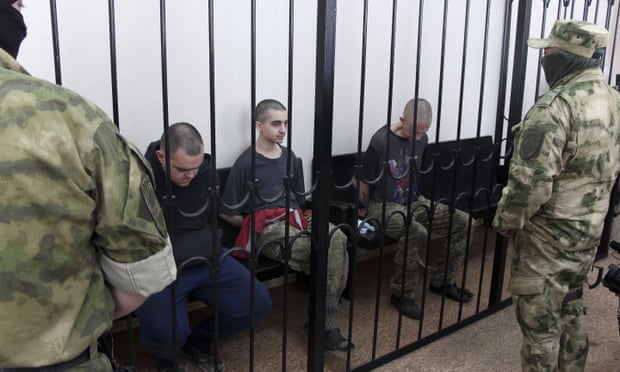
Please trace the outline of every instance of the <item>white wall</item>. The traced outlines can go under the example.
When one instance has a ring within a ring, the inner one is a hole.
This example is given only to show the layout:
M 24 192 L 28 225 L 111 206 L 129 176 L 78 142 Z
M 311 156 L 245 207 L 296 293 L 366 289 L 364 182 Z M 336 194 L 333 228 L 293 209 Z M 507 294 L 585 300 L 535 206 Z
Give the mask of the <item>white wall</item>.
M 249 0 L 214 1 L 215 97 L 215 123 L 210 122 L 208 2 L 204 0 L 166 1 L 169 122 L 189 121 L 202 131 L 210 153 L 211 129 L 215 125 L 217 166 L 230 166 L 238 154 L 251 143 L 251 13 Z M 493 134 L 497 106 L 504 9 L 507 2 L 492 1 L 481 114 L 478 114 L 482 77 L 485 0 L 470 0 L 469 23 L 465 25 L 466 1 L 449 2 L 443 59 L 441 59 L 444 14 L 443 1 L 425 1 L 422 20 L 419 93 L 430 100 L 435 110 L 434 121 L 429 133 L 431 139 L 445 140 L 476 135 L 479 121 L 481 135 Z M 115 1 L 120 117 L 121 132 L 141 148 L 160 136 L 163 126 L 163 111 L 159 1 L 151 0 Z M 391 36 L 392 1 L 369 0 L 368 40 L 367 45 L 362 147 L 366 147 L 372 133 L 385 122 L 397 120 L 406 101 L 414 95 L 417 59 L 418 1 L 397 1 L 397 7 L 392 112 L 388 118 L 388 83 Z M 89 0 L 87 6 L 80 0 L 57 0 L 63 84 L 94 101 L 112 116 L 107 0 Z M 357 130 L 359 122 L 363 0 L 339 0 L 337 14 L 333 153 L 355 152 L 357 146 Z M 308 183 L 313 140 L 316 28 L 316 0 L 295 1 L 293 91 L 291 124 L 293 149 L 304 159 Z M 256 69 L 256 99 L 277 98 L 287 105 L 288 67 L 288 0 L 258 0 L 257 4 Z M 29 30 L 18 59 L 33 75 L 54 81 L 49 2 L 28 0 L 23 11 Z M 533 103 L 538 54 L 534 52 L 529 55 L 524 110 Z M 550 30 L 558 8 L 554 3 L 549 11 L 546 33 Z M 540 24 L 542 5 L 535 2 L 533 13 L 534 24 Z M 465 31 L 467 35 L 463 89 L 461 85 L 462 59 Z M 597 22 L 604 22 L 607 2 L 602 2 Z M 531 37 L 539 37 L 540 26 L 532 26 Z M 582 5 L 577 5 L 575 18 L 581 17 Z M 615 58 L 617 72 L 620 58 Z M 518 0 L 512 5 L 516 12 Z
M 463 47 L 465 31 L 465 2 L 455 2 L 448 9 L 444 60 L 441 59 L 443 18 L 444 13 L 443 2 L 426 2 L 422 20 L 422 39 L 420 51 L 420 70 L 419 95 L 428 99 L 434 108 L 434 121 L 429 133 L 431 139 L 447 140 L 456 138 L 459 124 L 461 137 L 475 137 L 478 120 L 477 110 L 479 99 L 483 45 L 485 0 L 472 0 L 470 5 L 471 13 L 468 25 L 467 52 L 464 87 L 460 87 Z M 368 143 L 371 136 L 380 126 L 398 119 L 406 102 L 415 95 L 419 5 L 417 1 L 398 2 L 397 8 L 393 94 L 391 114 L 388 119 L 388 92 L 392 13 L 391 1 L 370 1 L 369 10 L 366 76 L 363 149 Z M 357 145 L 355 138 L 359 115 L 361 69 L 362 1 L 339 1 L 336 58 L 334 152 L 339 153 L 354 151 Z M 489 44 L 485 91 L 481 121 L 483 134 L 493 134 L 501 51 L 501 35 L 504 6 L 503 2 L 492 2 Z M 440 81 L 444 81 L 440 98 Z M 462 109 L 459 116 L 459 105 Z

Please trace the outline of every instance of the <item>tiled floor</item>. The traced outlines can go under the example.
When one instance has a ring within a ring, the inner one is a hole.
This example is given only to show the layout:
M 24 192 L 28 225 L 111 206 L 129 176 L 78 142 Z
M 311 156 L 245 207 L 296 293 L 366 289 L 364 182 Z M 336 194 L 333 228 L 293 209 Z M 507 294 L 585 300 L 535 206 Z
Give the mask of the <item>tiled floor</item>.
M 468 264 L 467 287 L 478 295 L 471 302 L 461 307 L 455 302 L 448 300 L 442 303 L 440 295 L 428 293 L 424 298 L 425 318 L 423 322 L 398 317 L 398 311 L 390 305 L 387 281 L 392 269 L 391 254 L 357 263 L 354 302 L 343 300 L 338 309 L 337 320 L 344 333 L 348 327 L 349 312 L 352 305 L 353 341 L 356 345 L 348 363 L 346 352 L 325 352 L 325 371 L 343 371 L 358 366 L 416 340 L 474 314 L 487 306 L 488 283 L 478 288 L 480 275 L 487 283 L 491 274 L 493 235 L 488 237 L 489 249 L 483 254 L 484 229 L 477 226 L 472 237 L 472 247 Z M 381 371 L 519 371 L 519 356 L 520 334 L 514 318 L 514 310 L 510 307 L 487 318 L 415 351 L 380 368 Z M 258 325 L 254 333 L 254 360 L 253 369 L 257 371 L 306 370 L 307 362 L 306 344 L 307 334 L 305 330 L 307 298 L 306 290 L 298 283 L 292 283 L 288 291 L 288 304 L 285 361 L 283 361 L 283 286 L 270 289 L 275 307 L 269 317 Z M 619 371 L 620 341 L 614 314 L 617 308 L 617 299 L 605 288 L 587 291 L 586 298 L 592 304 L 590 313 L 592 346 L 587 370 L 598 371 Z M 249 332 L 220 341 L 220 353 L 228 371 L 246 371 L 250 369 Z M 134 371 L 148 371 L 154 368 L 154 360 L 140 349 L 136 332 L 135 343 L 138 349 Z M 124 360 L 126 353 L 126 334 L 117 334 L 117 351 Z M 193 321 L 197 321 L 209 314 L 208 308 L 191 312 Z M 383 267 L 381 291 L 378 297 L 376 291 L 379 262 Z M 418 302 L 422 300 L 422 292 L 415 295 Z M 614 262 L 615 258 L 609 258 L 603 263 Z M 374 310 L 378 301 L 378 311 Z

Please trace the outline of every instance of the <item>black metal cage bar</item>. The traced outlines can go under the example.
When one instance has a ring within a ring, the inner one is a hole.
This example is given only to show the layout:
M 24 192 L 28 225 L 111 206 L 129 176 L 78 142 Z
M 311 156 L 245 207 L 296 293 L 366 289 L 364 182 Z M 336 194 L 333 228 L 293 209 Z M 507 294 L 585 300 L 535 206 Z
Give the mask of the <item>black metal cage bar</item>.
M 411 2 L 392 0 L 385 23 L 389 31 L 389 46 L 385 48 L 385 104 L 380 110 L 387 126 L 399 115 L 397 92 L 402 84 L 411 90 L 409 98 L 422 98 L 426 94 L 435 105 L 434 144 L 451 145 L 443 152 L 436 149 L 424 154 L 430 162 L 412 161 L 408 164 L 409 188 L 413 189 L 418 178 L 430 178 L 429 200 L 449 206 L 450 216 L 446 245 L 452 247 L 454 213 L 458 209 L 468 213 L 465 259 L 457 280 L 459 286 L 475 288 L 475 306 L 467 308 L 463 303 L 449 303 L 444 296 L 435 302 L 428 293 L 433 227 L 433 209 L 426 210 L 429 219 L 421 294 L 422 319 L 413 326 L 403 316 L 384 306 L 384 298 L 390 295 L 387 274 L 390 268 L 383 259 L 397 243 L 386 235 L 386 223 L 390 219 L 384 202 L 380 221 L 361 221 L 377 224 L 376 263 L 368 272 L 357 271 L 358 255 L 367 236 L 359 228 L 358 211 L 362 206 L 357 193 L 346 206 L 347 217 L 336 222 L 331 214 L 339 192 L 348 190 L 358 193 L 362 181 L 386 189 L 390 170 L 387 157 L 382 159 L 383 175 L 373 181 L 363 178 L 364 147 L 369 141 L 367 129 L 373 125 L 367 112 L 376 103 L 368 101 L 372 71 L 372 2 L 364 0 L 361 9 L 359 44 L 359 99 L 355 97 L 357 118 L 351 119 L 350 133 L 354 133 L 352 163 L 346 167 L 346 183 L 337 183 L 336 159 L 343 150 L 334 133 L 338 125 L 334 113 L 341 103 L 334 99 L 335 81 L 338 76 L 337 13 L 337 0 L 318 0 L 316 10 L 314 91 L 311 153 L 313 158 L 312 181 L 310 189 L 312 208 L 312 233 L 311 273 L 307 285 L 309 305 L 301 311 L 291 308 L 288 262 L 292 245 L 297 237 L 290 234 L 288 221 L 283 247 L 282 285 L 271 292 L 282 297 L 281 345 L 281 370 L 289 370 L 289 336 L 291 316 L 308 317 L 306 341 L 306 370 L 322 371 L 326 365 L 324 324 L 326 315 L 327 251 L 332 234 L 330 222 L 347 234 L 350 260 L 346 337 L 368 347 L 367 356 L 348 350 L 341 366 L 343 370 L 369 371 L 480 319 L 510 304 L 505 288 L 505 272 L 509 256 L 506 241 L 493 233 L 490 227 L 498 194 L 506 180 L 506 171 L 512 152 L 511 128 L 521 120 L 527 106 L 539 96 L 541 88 L 541 68 L 528 59 L 527 39 L 533 29 L 538 37 L 544 37 L 553 19 L 579 18 L 596 22 L 605 13 L 604 25 L 610 30 L 610 47 L 601 65 L 609 83 L 617 75 L 616 58 L 620 12 L 615 1 L 528 0 L 508 1 L 502 5 L 486 0 L 482 8 L 470 0 L 463 2 L 415 2 L 410 14 L 401 15 Z M 218 162 L 225 149 L 216 146 L 220 130 L 217 82 L 221 77 L 216 69 L 216 53 L 228 46 L 219 44 L 216 51 L 218 13 L 214 0 L 209 0 L 205 23 L 208 36 L 208 117 L 213 179 L 217 179 Z M 298 26 L 295 1 L 288 0 L 286 97 L 289 125 L 287 141 L 287 174 L 283 181 L 287 197 L 286 210 L 291 206 L 293 133 L 300 133 L 301 121 L 293 125 L 293 114 L 299 111 L 295 99 L 295 74 L 300 68 L 296 61 Z M 257 36 L 261 33 L 256 12 L 264 4 L 251 0 L 249 7 L 249 113 L 244 120 L 251 147 L 256 150 L 255 112 L 261 72 L 257 60 Z M 168 28 L 166 0 L 159 0 L 159 27 L 161 87 L 161 109 L 166 158 L 170 158 L 168 142 L 170 120 L 168 46 Z M 115 124 L 120 126 L 118 44 L 115 0 L 107 0 L 112 113 Z M 60 38 L 56 0 L 49 1 L 55 82 L 62 85 Z M 260 368 L 262 360 L 255 347 L 261 340 L 256 331 L 256 319 L 252 314 L 248 338 L 247 370 Z M 246 262 L 252 278 L 256 278 L 262 247 L 257 246 L 256 222 L 252 213 L 251 256 Z M 371 276 L 376 288 L 369 305 L 356 295 L 356 289 L 363 276 Z M 414 50 L 414 57 L 406 61 L 412 71 L 409 78 L 401 78 L 397 56 L 404 50 Z M 252 185 L 249 197 L 252 211 L 256 211 L 256 153 L 254 149 L 252 159 Z M 221 205 L 224 184 L 216 184 L 208 191 L 211 203 Z M 436 50 L 435 79 L 431 85 L 423 79 L 428 72 L 427 60 Z M 208 259 L 210 272 L 217 279 L 221 262 L 215 249 L 213 256 Z M 214 294 L 215 341 L 219 339 L 217 284 Z M 171 180 L 166 178 L 167 212 L 174 207 Z M 375 312 L 365 324 L 359 324 L 359 309 Z M 474 176 L 462 191 L 460 175 L 465 169 Z M 415 213 L 409 209 L 402 217 L 407 231 Z M 431 48 L 425 41 L 434 25 L 437 32 Z M 473 248 L 474 229 L 481 230 L 482 242 Z M 446 279 L 451 251 L 446 249 L 443 272 Z M 213 226 L 219 223 L 215 207 L 208 219 Z M 476 204 L 481 199 L 484 213 L 474 216 Z M 491 45 L 492 32 L 500 34 L 498 45 Z M 598 253 L 606 251 L 609 238 L 604 238 Z M 489 173 L 491 178 L 480 185 L 476 180 Z M 439 186 L 445 186 L 451 191 L 446 195 L 440 195 Z M 131 348 L 130 365 L 139 365 Z M 481 31 L 472 26 L 477 19 L 482 19 Z M 364 340 L 359 329 L 372 329 Z M 250 295 L 253 314 L 255 291 L 253 286 Z M 501 22 L 494 22 L 493 14 L 503 14 Z M 410 30 L 414 36 L 407 40 L 402 34 Z M 416 141 L 411 141 L 411 153 L 416 154 Z M 472 141 L 471 153 L 464 150 L 467 142 Z M 214 349 L 216 358 L 220 355 L 217 341 Z M 414 133 L 417 127 L 417 111 L 415 107 Z M 450 175 L 448 182 L 441 179 L 442 174 Z M 408 245 L 408 233 L 400 243 Z M 170 174 L 170 163 L 166 162 L 166 174 Z M 460 54 L 456 59 L 452 53 L 455 48 Z M 406 263 L 401 274 L 404 283 Z M 211 245 L 220 244 L 215 236 Z M 403 48 L 401 38 L 409 41 Z

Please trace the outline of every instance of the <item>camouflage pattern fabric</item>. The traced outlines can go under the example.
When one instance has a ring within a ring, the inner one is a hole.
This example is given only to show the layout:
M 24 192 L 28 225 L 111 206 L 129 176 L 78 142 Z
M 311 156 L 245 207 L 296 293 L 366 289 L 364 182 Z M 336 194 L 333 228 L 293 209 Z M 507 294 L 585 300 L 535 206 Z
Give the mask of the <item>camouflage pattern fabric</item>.
M 562 304 L 569 292 L 569 287 L 581 288 L 600 239 L 609 203 L 609 195 L 619 170 L 620 152 L 620 95 L 604 82 L 599 67 L 569 75 L 558 81 L 557 86 L 539 99 L 516 129 L 515 148 L 511 162 L 508 183 L 504 189 L 492 226 L 498 231 L 516 231 L 515 249 L 516 253 L 512 267 L 511 288 L 523 334 L 522 361 L 523 370 L 557 370 L 558 366 L 575 366 L 575 370 L 582 370 L 587 352 L 587 341 L 580 300 L 567 306 Z
M 105 283 L 116 279 L 106 277 L 99 264 L 101 258 L 116 262 L 119 267 L 129 267 L 161 253 L 166 246 L 167 238 L 163 217 L 153 192 L 149 168 L 139 153 L 119 135 L 114 125 L 100 109 L 71 91 L 26 75 L 23 69 L 10 70 L 17 62 L 0 49 L 0 253 L 0 367 L 44 366 L 73 359 L 96 341 L 103 332 L 111 327 L 115 304 Z M 170 272 L 158 272 L 133 278 L 136 283 L 151 281 L 158 283 L 160 289 L 169 283 Z M 94 367 L 108 365 L 95 357 L 83 370 L 102 370 Z
M 539 49 L 555 47 L 570 53 L 587 58 L 592 57 L 595 51 L 600 48 L 606 47 L 608 42 L 608 31 L 602 26 L 592 23 L 576 20 L 557 20 L 554 24 L 549 36 L 545 39 L 528 39 L 528 46 Z
M 395 269 L 390 281 L 392 293 L 397 297 L 414 298 L 414 290 L 418 287 L 420 278 L 426 266 L 427 246 L 430 232 L 434 237 L 449 238 L 440 252 L 432 252 L 436 259 L 429 267 L 429 280 L 431 285 L 438 287 L 445 283 L 453 283 L 459 271 L 462 267 L 465 254 L 466 238 L 469 216 L 460 210 L 455 210 L 453 215 L 445 204 L 435 203 L 431 206 L 431 201 L 420 195 L 417 201 L 411 204 L 412 221 L 407 230 L 403 216 L 406 216 L 407 210 L 406 206 L 394 203 L 386 203 L 386 235 L 399 240 L 399 248 L 394 257 Z M 382 203 L 371 199 L 368 208 L 368 217 L 381 221 Z M 447 271 L 444 273 L 446 256 L 448 259 Z M 403 287 L 403 265 L 405 265 L 405 278 Z M 432 230 L 427 229 L 432 218 Z M 403 259 L 407 248 L 407 260 Z M 405 243 L 406 237 L 408 244 L 405 249 Z
M 99 352 L 92 359 L 87 362 L 78 365 L 72 368 L 69 368 L 64 371 L 71 372 L 78 372 L 109 371 L 113 371 L 112 365 L 106 355 L 100 352 Z
M 594 249 L 570 252 L 559 250 L 543 241 L 538 240 L 536 236 L 519 232 L 516 236 L 515 246 L 517 253 L 513 258 L 510 287 L 517 318 L 523 334 L 523 346 L 521 352 L 523 371 L 582 371 L 585 366 L 588 349 L 588 341 L 584 322 L 585 310 L 582 296 L 572 298 L 567 296 L 577 290 L 581 290 L 589 272 L 594 256 Z
M 327 292 L 334 294 L 339 298 L 346 287 L 349 268 L 349 260 L 347 248 L 347 237 L 342 231 L 336 230 L 332 236 L 328 251 L 327 276 Z M 280 262 L 284 262 L 284 257 L 280 246 L 276 244 L 266 244 L 270 241 L 280 242 L 284 245 L 284 241 L 286 225 L 285 221 L 281 221 L 266 226 L 256 242 L 257 247 L 263 247 L 261 254 Z M 291 257 L 289 261 L 289 267 L 296 271 L 303 272 L 310 275 L 311 238 L 307 235 L 301 235 L 294 242 L 291 249 Z M 291 240 L 301 231 L 289 225 L 289 235 Z M 311 226 L 311 214 L 304 216 L 308 222 L 308 226 Z M 330 232 L 334 230 L 335 226 L 330 223 L 329 228 Z

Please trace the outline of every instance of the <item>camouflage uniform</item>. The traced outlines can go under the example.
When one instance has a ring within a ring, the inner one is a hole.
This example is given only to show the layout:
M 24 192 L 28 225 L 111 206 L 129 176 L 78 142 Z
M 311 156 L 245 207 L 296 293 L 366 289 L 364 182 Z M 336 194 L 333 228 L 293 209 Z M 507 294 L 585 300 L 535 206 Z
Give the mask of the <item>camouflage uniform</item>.
M 504 189 L 493 224 L 497 231 L 515 231 L 515 249 L 510 286 L 518 320 L 523 334 L 523 343 L 521 353 L 523 370 L 583 370 L 588 352 L 588 342 L 585 330 L 582 288 L 594 258 L 595 250 L 599 242 L 609 202 L 609 196 L 618 172 L 620 156 L 620 96 L 604 82 L 600 68 L 596 67 L 569 74 L 554 84 L 552 89 L 538 100 L 515 130 L 515 150 L 511 161 L 508 184 Z M 549 39 L 529 41 L 530 47 L 557 47 L 575 55 L 591 56 L 595 49 L 605 45 L 600 28 L 583 22 L 557 21 Z
M 114 125 L 100 109 L 69 90 L 28 76 L 12 57 L 0 49 L 0 212 L 0 314 L 0 368 L 46 366 L 70 360 L 90 349 L 89 360 L 72 369 L 77 370 L 111 371 L 110 361 L 93 347 L 100 335 L 111 327 L 115 304 L 107 286 L 142 295 L 149 295 L 162 289 L 174 279 L 176 270 L 164 222 L 153 191 L 150 172 L 141 155 L 119 135 Z
M 335 227 L 331 222 L 329 226 L 330 233 L 333 231 L 328 249 L 327 276 L 327 292 L 336 294 L 337 299 L 341 296 L 346 287 L 349 268 L 349 261 L 347 247 L 347 236 L 339 229 L 334 231 Z M 301 235 L 297 236 L 301 231 L 289 225 L 289 236 L 292 238 L 296 237 L 291 249 L 291 256 L 288 264 L 293 270 L 310 274 L 311 238 L 307 235 Z M 276 244 L 265 244 L 270 241 L 281 242 L 284 246 L 285 240 L 286 225 L 285 221 L 280 221 L 266 226 L 260 235 L 257 240 L 256 245 L 260 247 L 264 245 L 261 253 L 270 258 L 284 263 L 281 246 Z M 308 223 L 308 232 L 312 224 L 311 215 L 305 216 Z
M 468 223 L 469 217 L 466 213 L 456 209 L 451 213 L 447 205 L 435 201 L 431 211 L 431 201 L 419 194 L 416 201 L 409 206 L 413 217 L 408 230 L 403 217 L 407 215 L 407 206 L 395 203 L 386 203 L 386 235 L 399 240 L 399 248 L 394 257 L 395 269 L 390 281 L 391 293 L 399 297 L 412 298 L 426 266 L 427 248 L 429 241 L 429 232 L 427 228 L 430 224 L 432 215 L 432 235 L 445 238 L 450 237 L 450 242 L 443 245 L 440 252 L 436 253 L 437 258 L 429 269 L 429 279 L 431 286 L 440 287 L 444 283 L 454 283 L 459 270 L 463 267 L 465 253 Z M 382 211 L 382 202 L 371 200 L 368 207 L 368 216 L 380 220 Z M 404 286 L 403 283 L 403 264 L 406 268 Z M 407 260 L 406 265 L 404 260 L 405 248 L 407 246 Z M 446 264 L 445 259 L 447 254 L 448 258 L 447 271 L 444 271 Z M 406 238 L 409 243 L 405 245 Z

